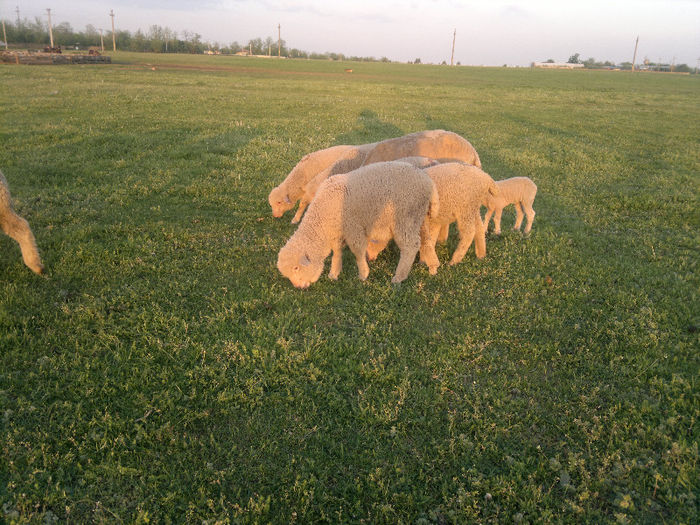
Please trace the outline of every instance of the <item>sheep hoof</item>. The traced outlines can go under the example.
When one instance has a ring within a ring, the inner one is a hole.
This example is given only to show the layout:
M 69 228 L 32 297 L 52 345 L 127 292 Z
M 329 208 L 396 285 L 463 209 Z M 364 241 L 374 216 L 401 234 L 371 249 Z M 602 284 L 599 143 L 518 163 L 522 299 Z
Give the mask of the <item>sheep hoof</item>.
M 429 270 L 429 274 L 432 275 L 436 275 L 438 270 L 438 268 L 437 266 L 433 266 L 428 268 Z
M 339 275 L 334 273 L 329 273 L 328 275 L 329 279 L 336 281 L 338 280 Z
M 295 217 L 291 220 L 292 225 L 293 224 L 295 224 L 299 223 L 300 219 Z
M 405 278 L 399 278 L 395 276 L 394 276 L 391 281 L 393 285 L 394 284 L 397 285 L 401 283 Z

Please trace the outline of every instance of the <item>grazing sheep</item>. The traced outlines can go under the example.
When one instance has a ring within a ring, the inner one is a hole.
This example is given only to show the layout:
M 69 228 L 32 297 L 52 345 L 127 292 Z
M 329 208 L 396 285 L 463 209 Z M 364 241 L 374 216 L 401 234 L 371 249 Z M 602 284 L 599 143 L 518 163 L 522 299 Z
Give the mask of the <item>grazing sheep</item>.
M 348 155 L 338 161 L 328 168 L 322 171 L 307 183 L 304 189 L 304 195 L 300 202 L 297 214 L 292 222 L 295 223 L 299 222 L 304 209 L 313 199 L 318 189 L 322 182 L 332 175 L 348 173 L 357 169 L 361 166 L 368 147 L 373 147 L 374 143 L 369 145 L 358 146 L 359 155 Z M 408 163 L 418 168 L 423 168 L 436 165 L 437 161 L 426 157 L 418 156 L 412 156 L 398 159 L 395 161 Z
M 318 187 L 328 177 L 335 174 L 346 173 L 363 166 L 378 162 L 401 160 L 407 161 L 421 168 L 437 163 L 458 161 L 481 167 L 481 163 L 477 152 L 468 141 L 455 133 L 442 130 L 430 130 L 410 134 L 400 137 L 385 140 L 380 142 L 358 146 L 358 153 L 347 152 L 333 164 L 310 179 L 304 188 L 303 195 L 297 213 L 292 222 L 299 222 L 305 208 L 312 200 Z M 447 238 L 447 230 L 441 234 L 441 241 Z M 436 161 L 427 159 L 441 159 Z
M 353 146 L 343 146 L 346 148 L 342 153 L 334 162 L 311 178 L 304 186 L 298 209 L 292 221 L 293 225 L 299 222 L 306 208 L 313 198 L 320 184 L 329 177 L 333 175 L 347 173 L 356 169 L 361 166 L 368 152 L 374 147 L 376 143 L 370 143 L 365 145 Z
M 364 161 L 364 165 L 382 161 L 388 161 L 411 156 L 422 156 L 430 158 L 447 158 L 460 160 L 481 168 L 481 163 L 477 152 L 469 142 L 458 134 L 442 130 L 428 130 L 382 141 L 378 143 L 367 155 Z
M 26 220 L 16 214 L 13 208 L 6 179 L 0 171 L 0 226 L 5 233 L 19 243 L 24 263 L 33 271 L 38 274 L 42 274 L 44 270 L 37 248 L 34 236 Z
M 462 261 L 473 240 L 477 258 L 482 258 L 486 255 L 485 234 L 480 214 L 480 207 L 487 197 L 498 194 L 498 189 L 492 178 L 478 167 L 460 163 L 447 163 L 424 169 L 433 181 L 437 189 L 440 201 L 439 215 L 429 217 L 422 233 L 420 253 L 422 261 L 428 265 L 430 274 L 435 274 L 440 263 L 435 252 L 435 246 L 439 230 L 456 220 L 460 239 L 449 263 L 453 265 Z
M 317 174 L 330 166 L 345 155 L 355 150 L 355 146 L 341 145 L 324 149 L 308 154 L 301 159 L 284 180 L 270 192 L 268 199 L 274 217 L 280 217 L 288 210 L 293 208 L 295 203 L 302 197 L 305 185 Z
M 529 234 L 535 216 L 535 212 L 532 206 L 537 192 L 537 187 L 532 180 L 527 177 L 514 177 L 496 182 L 500 195 L 497 196 L 489 195 L 486 200 L 487 212 L 484 221 L 484 228 L 487 229 L 492 215 L 494 222 L 494 234 L 501 234 L 501 229 L 500 225 L 502 211 L 504 207 L 510 204 L 514 204 L 516 212 L 516 220 L 513 229 L 519 230 L 523 220 L 523 210 L 528 219 L 527 224 L 524 230 L 525 235 Z
M 318 279 L 323 271 L 325 257 L 333 253 L 329 275 L 330 279 L 337 279 L 342 269 L 342 250 L 344 241 L 356 257 L 360 280 L 365 280 L 369 273 L 366 254 L 369 238 L 385 243 L 393 238 L 401 251 L 400 259 L 391 283 L 399 283 L 407 277 L 421 242 L 421 228 L 428 216 L 436 215 L 439 210 L 438 195 L 434 184 L 425 172 L 407 163 L 387 162 L 364 167 L 347 174 L 334 175 L 323 182 L 297 230 L 279 252 L 277 266 L 280 272 L 299 288 L 306 288 Z

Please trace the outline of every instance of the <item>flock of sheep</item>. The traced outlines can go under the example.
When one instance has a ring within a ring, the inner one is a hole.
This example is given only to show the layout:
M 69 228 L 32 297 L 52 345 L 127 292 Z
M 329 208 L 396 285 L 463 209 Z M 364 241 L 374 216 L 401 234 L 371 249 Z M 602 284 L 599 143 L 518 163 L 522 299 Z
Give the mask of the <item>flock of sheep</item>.
M 392 282 L 399 283 L 406 278 L 418 252 L 432 275 L 440 264 L 435 251 L 436 241 L 446 241 L 451 222 L 457 222 L 459 241 L 450 261 L 450 265 L 459 264 L 474 241 L 476 257 L 483 258 L 486 253 L 485 231 L 493 214 L 496 235 L 500 233 L 501 211 L 509 204 L 515 205 L 517 215 L 514 229 L 519 230 L 525 214 L 528 220 L 524 232 L 530 233 L 535 214 L 532 205 L 538 188 L 528 177 L 516 177 L 496 182 L 482 170 L 478 154 L 468 141 L 455 133 L 441 130 L 430 130 L 360 146 L 340 145 L 314 152 L 303 157 L 281 184 L 271 190 L 268 198 L 274 217 L 280 217 L 300 201 L 293 223 L 301 221 L 297 230 L 278 253 L 277 268 L 295 287 L 306 288 L 319 279 L 323 271 L 325 258 L 332 253 L 329 277 L 337 280 L 342 267 L 342 250 L 346 244 L 356 257 L 360 280 L 365 280 L 369 273 L 368 260 L 373 261 L 393 238 L 401 253 Z M 482 221 L 480 207 L 487 206 L 486 218 Z
M 274 217 L 280 217 L 301 201 L 292 222 L 301 224 L 278 254 L 277 268 L 297 287 L 305 289 L 320 278 L 326 257 L 332 253 L 329 277 L 336 280 L 341 272 L 343 247 L 347 245 L 356 257 L 360 279 L 365 280 L 369 273 L 368 261 L 374 260 L 393 238 L 400 251 L 400 258 L 392 282 L 399 283 L 406 278 L 418 253 L 431 274 L 435 274 L 440 264 L 435 251 L 436 242 L 447 240 L 450 224 L 456 221 L 459 234 L 459 242 L 449 263 L 453 265 L 461 262 L 473 241 L 477 258 L 483 258 L 486 253 L 485 231 L 493 214 L 496 235 L 500 232 L 501 212 L 506 205 L 515 204 L 517 216 L 514 229 L 519 230 L 525 214 L 528 218 L 524 233 L 529 234 L 535 214 L 532 205 L 538 188 L 528 177 L 516 177 L 496 182 L 482 170 L 478 154 L 468 141 L 455 133 L 439 130 L 430 130 L 360 146 L 340 145 L 314 152 L 303 157 L 281 184 L 270 191 L 269 200 Z M 0 171 L 0 226 L 4 232 L 19 243 L 25 264 L 38 275 L 44 270 L 32 232 L 26 220 L 15 213 L 5 177 Z M 481 219 L 481 205 L 488 207 L 485 219 Z

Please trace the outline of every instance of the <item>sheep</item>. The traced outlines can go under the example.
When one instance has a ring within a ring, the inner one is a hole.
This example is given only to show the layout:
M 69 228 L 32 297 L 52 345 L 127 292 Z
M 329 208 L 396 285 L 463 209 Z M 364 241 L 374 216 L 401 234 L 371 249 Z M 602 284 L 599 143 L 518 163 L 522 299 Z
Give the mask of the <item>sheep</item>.
M 455 133 L 442 130 L 431 130 L 414 133 L 374 143 L 357 146 L 358 152 L 347 152 L 333 164 L 310 179 L 304 188 L 298 211 L 292 222 L 297 223 L 300 219 L 306 206 L 312 201 L 317 189 L 324 180 L 334 174 L 346 173 L 363 166 L 378 162 L 401 160 L 407 161 L 421 168 L 441 162 L 446 162 L 458 161 L 481 167 L 481 163 L 477 152 L 468 141 Z M 447 238 L 447 230 L 441 234 L 441 241 Z M 442 159 L 436 161 L 428 159 Z
M 299 208 L 297 215 L 292 222 L 294 223 L 298 222 L 304 209 L 313 199 L 318 189 L 322 182 L 332 175 L 348 173 L 355 170 L 361 166 L 364 155 L 358 155 L 356 156 L 346 156 L 321 172 L 308 182 L 304 188 L 304 195 L 300 201 Z M 406 162 L 418 168 L 423 168 L 436 165 L 437 161 L 426 157 L 418 156 L 412 156 L 394 160 L 401 162 Z M 373 146 L 373 144 L 370 144 L 358 147 L 358 151 L 362 152 L 367 150 L 367 146 Z
M 456 220 L 460 238 L 459 242 L 450 261 L 450 265 L 454 265 L 462 261 L 470 245 L 474 240 L 476 257 L 483 258 L 486 254 L 485 232 L 480 213 L 480 207 L 486 198 L 498 194 L 498 187 L 491 177 L 478 167 L 460 163 L 445 163 L 424 170 L 433 181 L 437 189 L 440 201 L 439 214 L 430 217 L 422 233 L 420 253 L 420 259 L 428 265 L 429 273 L 434 275 L 440 263 L 434 250 L 439 230 Z
M 494 234 L 501 234 L 501 229 L 500 225 L 502 211 L 504 207 L 510 204 L 514 204 L 516 212 L 516 220 L 513 229 L 519 230 L 523 220 L 523 209 L 527 219 L 527 224 L 524 230 L 524 234 L 528 235 L 531 229 L 535 216 L 535 212 L 532 206 L 537 192 L 537 187 L 533 181 L 527 177 L 515 177 L 495 182 L 499 189 L 500 195 L 498 196 L 489 195 L 484 203 L 488 209 L 484 219 L 484 228 L 487 229 L 492 215 L 494 222 Z
M 8 185 L 4 175 L 0 171 L 0 226 L 6 234 L 19 243 L 24 262 L 34 273 L 41 274 L 45 271 L 39 255 L 34 236 L 27 221 L 15 213 L 12 203 Z
M 345 149 L 335 161 L 312 177 L 303 187 L 302 195 L 300 200 L 298 209 L 292 221 L 294 225 L 299 222 L 306 208 L 313 198 L 320 184 L 331 175 L 347 173 L 356 169 L 361 166 L 367 153 L 374 147 L 376 142 L 357 146 L 344 146 Z
M 388 161 L 404 157 L 415 156 L 422 156 L 432 158 L 448 158 L 460 160 L 481 168 L 481 163 L 477 152 L 467 140 L 455 133 L 442 130 L 429 130 L 414 133 L 380 142 L 366 155 L 363 165 L 366 165 L 382 161 Z
M 274 217 L 281 217 L 288 210 L 292 209 L 297 201 L 302 197 L 304 187 L 309 180 L 344 156 L 356 150 L 356 146 L 340 145 L 324 149 L 305 155 L 279 185 L 271 190 L 268 199 Z
M 331 176 L 321 184 L 316 196 L 296 231 L 278 253 L 277 269 L 297 287 L 306 288 L 317 281 L 323 271 L 325 257 L 333 253 L 328 277 L 336 281 L 342 269 L 342 249 L 345 242 L 356 258 L 360 280 L 365 281 L 369 273 L 366 254 L 369 238 L 387 243 L 392 237 L 402 252 L 391 283 L 399 283 L 405 279 L 420 248 L 421 230 L 427 218 L 439 212 L 439 198 L 434 184 L 424 171 L 406 163 L 396 162 L 383 162 L 360 168 L 351 173 Z

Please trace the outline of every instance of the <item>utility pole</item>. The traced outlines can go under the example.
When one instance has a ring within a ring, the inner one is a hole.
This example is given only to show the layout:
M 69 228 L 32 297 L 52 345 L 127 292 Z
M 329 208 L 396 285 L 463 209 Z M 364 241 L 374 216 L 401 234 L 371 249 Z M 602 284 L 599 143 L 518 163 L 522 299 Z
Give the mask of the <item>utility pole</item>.
M 637 39 L 636 39 L 634 52 L 632 66 L 632 70 L 634 73 L 635 67 L 636 59 L 638 44 L 639 36 L 637 36 Z
M 114 16 L 113 10 L 110 10 L 110 14 L 112 27 L 112 33 L 113 47 L 113 51 L 116 52 L 116 42 L 115 37 L 114 18 L 115 14 Z
M 278 58 L 281 58 L 281 26 L 278 22 Z
M 673 72 L 676 57 L 674 56 L 672 60 L 671 66 L 670 68 L 670 72 Z
M 51 9 L 47 7 L 48 19 L 48 24 L 50 40 L 50 45 L 53 50 L 54 47 L 54 43 L 52 31 L 51 14 Z
M 450 66 L 451 64 L 451 67 L 454 63 L 454 52 L 456 36 L 456 29 L 454 30 L 453 39 L 452 50 Z
M 103 29 L 100 29 L 101 48 L 101 52 L 104 53 L 104 46 L 103 33 Z
M 20 19 L 20 11 L 18 6 L 16 6 L 16 11 L 15 9 L 17 16 L 17 25 L 18 31 L 20 28 L 20 24 L 21 26 Z
M 3 39 L 5 46 L 6 51 L 8 49 L 8 45 L 7 40 L 5 26 L 5 21 L 3 17 L 2 22 L 3 35 Z

